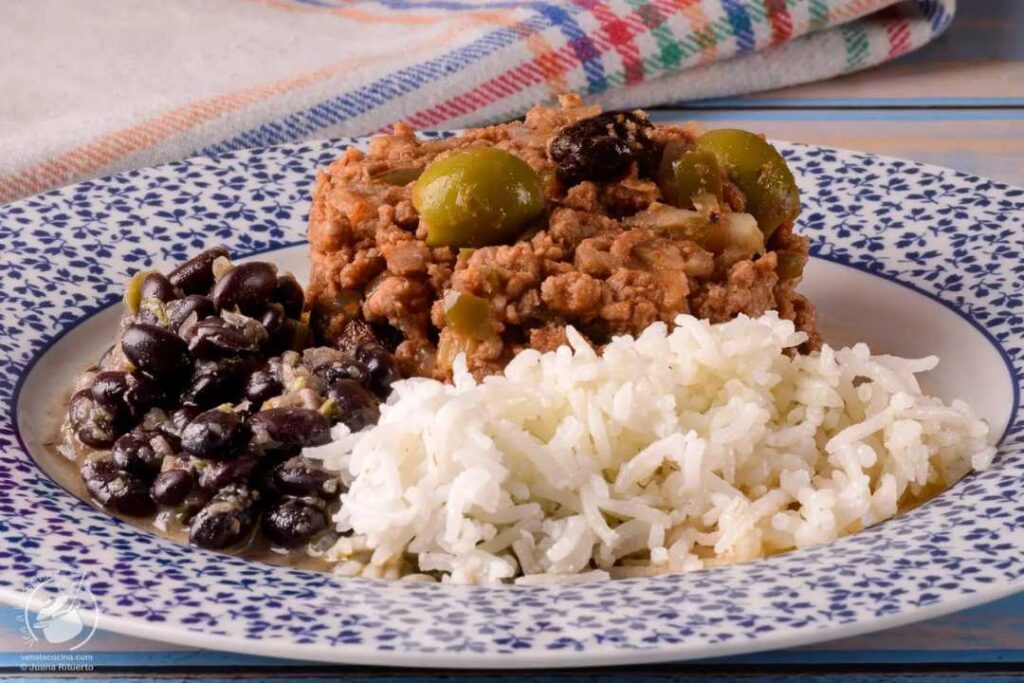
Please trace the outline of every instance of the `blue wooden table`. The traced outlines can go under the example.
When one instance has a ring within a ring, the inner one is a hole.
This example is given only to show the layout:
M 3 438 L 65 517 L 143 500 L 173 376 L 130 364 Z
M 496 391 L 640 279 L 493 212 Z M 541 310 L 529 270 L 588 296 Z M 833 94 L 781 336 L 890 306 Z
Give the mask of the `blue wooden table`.
M 877 69 L 826 82 L 743 98 L 683 104 L 658 110 L 659 120 L 735 121 L 776 138 L 864 150 L 936 163 L 1024 185 L 1024 0 L 961 0 L 957 19 L 946 35 L 917 53 Z M 1002 601 L 938 619 L 884 632 L 810 647 L 694 663 L 572 672 L 580 680 L 716 680 L 729 679 L 843 681 L 912 679 L 916 681 L 1010 680 L 1024 675 L 1024 593 Z M 313 663 L 266 659 L 178 647 L 100 632 L 69 663 L 100 677 L 116 675 L 120 681 L 153 673 L 172 678 L 320 679 L 325 676 L 380 680 L 492 680 L 508 674 L 395 670 L 317 665 Z M 21 630 L 23 615 L 16 609 L 0 607 L 0 677 L 20 678 L 32 675 L 25 670 L 33 664 L 60 663 L 45 656 L 67 656 L 37 645 L 28 652 Z M 571 674 L 547 671 L 513 675 L 518 681 L 556 681 Z

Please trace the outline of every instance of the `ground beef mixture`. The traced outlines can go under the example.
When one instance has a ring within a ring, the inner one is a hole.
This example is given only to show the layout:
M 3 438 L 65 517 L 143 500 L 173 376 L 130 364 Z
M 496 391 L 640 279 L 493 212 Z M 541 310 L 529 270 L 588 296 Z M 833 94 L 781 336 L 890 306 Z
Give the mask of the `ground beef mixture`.
M 652 126 L 642 112 L 605 114 L 569 95 L 558 108 L 533 108 L 522 121 L 472 130 L 445 140 L 420 140 L 408 126 L 396 125 L 393 133 L 373 138 L 366 153 L 351 147 L 317 177 L 309 223 L 312 272 L 307 294 L 314 333 L 326 344 L 373 328 L 379 337 L 391 339 L 405 373 L 448 379 L 456 355 L 465 352 L 469 369 L 478 376 L 499 372 L 515 353 L 529 346 L 546 352 L 565 342 L 565 326 L 573 325 L 597 347 L 618 333 L 638 333 L 655 321 L 671 322 L 682 312 L 717 322 L 744 313 L 754 317 L 774 309 L 810 335 L 807 349 L 818 345 L 813 306 L 796 291 L 809 242 L 795 233 L 792 219 L 784 221 L 758 250 L 663 227 L 674 215 L 656 179 L 658 161 L 670 147 L 686 149 L 704 132 L 697 126 Z M 513 242 L 470 248 L 428 245 L 429 226 L 413 206 L 414 181 L 428 164 L 457 150 L 490 146 L 515 154 L 533 169 L 543 182 L 545 213 Z M 464 293 L 487 301 L 489 333 L 468 335 L 452 328 L 446 314 L 453 297 Z M 703 208 L 712 226 L 748 208 L 745 193 L 726 175 L 718 205 Z

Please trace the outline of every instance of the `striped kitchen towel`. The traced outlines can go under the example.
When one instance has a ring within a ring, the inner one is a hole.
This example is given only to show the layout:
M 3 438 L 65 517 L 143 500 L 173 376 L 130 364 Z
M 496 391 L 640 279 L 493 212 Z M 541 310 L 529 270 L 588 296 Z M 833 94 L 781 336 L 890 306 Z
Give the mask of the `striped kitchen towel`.
M 956 0 L 577 0 L 569 1 L 395 0 L 174 0 L 166 3 L 147 0 L 37 0 L 4 4 L 0 30 L 0 203 L 71 182 L 190 156 L 305 139 L 370 133 L 402 120 L 419 129 L 459 127 L 509 119 L 561 92 L 577 91 L 608 107 L 633 107 L 751 92 L 833 76 L 892 59 L 929 41 L 949 24 Z

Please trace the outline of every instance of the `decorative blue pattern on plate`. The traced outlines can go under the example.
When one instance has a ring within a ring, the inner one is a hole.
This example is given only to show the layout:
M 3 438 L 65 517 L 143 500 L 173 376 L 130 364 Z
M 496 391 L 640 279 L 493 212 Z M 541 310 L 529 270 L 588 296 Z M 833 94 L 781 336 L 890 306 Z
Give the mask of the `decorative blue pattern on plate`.
M 1024 585 L 1024 445 L 1020 415 L 1003 441 L 996 466 L 901 517 L 830 545 L 747 564 L 682 575 L 585 585 L 496 589 L 356 580 L 268 566 L 177 545 L 123 524 L 66 493 L 39 470 L 18 440 L 14 407 L 21 380 L 54 337 L 118 298 L 123 281 L 133 271 L 160 261 L 180 260 L 212 243 L 225 243 L 237 257 L 302 241 L 314 169 L 329 163 L 350 140 L 237 152 L 214 159 L 202 158 L 96 180 L 0 207 L 0 263 L 0 402 L 6 409 L 0 419 L 0 598 L 21 602 L 38 578 L 58 570 L 86 571 L 101 612 L 101 627 L 196 645 L 273 655 L 372 663 L 455 666 L 583 665 L 718 655 L 836 637 L 934 615 L 1005 594 Z M 909 284 L 956 309 L 999 343 L 1013 366 L 1018 395 L 1024 370 L 1024 191 L 984 179 L 914 163 L 808 146 L 785 145 L 785 150 L 804 189 L 803 231 L 815 239 L 815 254 Z

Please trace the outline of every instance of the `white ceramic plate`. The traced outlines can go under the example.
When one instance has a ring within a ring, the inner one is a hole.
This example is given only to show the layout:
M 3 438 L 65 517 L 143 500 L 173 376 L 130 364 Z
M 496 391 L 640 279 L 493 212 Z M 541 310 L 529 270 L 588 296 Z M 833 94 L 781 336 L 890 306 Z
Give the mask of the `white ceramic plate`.
M 86 183 L 0 207 L 0 347 L 2 351 L 0 437 L 0 599 L 38 609 L 54 591 L 54 581 L 32 590 L 57 572 L 82 574 L 92 597 L 81 613 L 102 628 L 194 646 L 325 661 L 419 666 L 534 667 L 616 664 L 715 656 L 802 644 L 903 624 L 991 600 L 1024 587 L 1024 457 L 1019 402 L 1024 363 L 1024 191 L 940 168 L 866 155 L 798 145 L 782 146 L 801 184 L 804 206 L 800 229 L 815 241 L 803 291 L 816 303 L 830 344 L 868 341 L 875 351 L 911 356 L 938 354 L 944 362 L 926 377 L 931 392 L 965 399 L 1003 435 L 996 465 L 907 514 L 830 545 L 742 565 L 673 576 L 570 586 L 492 588 L 377 582 L 267 566 L 175 544 L 124 524 L 70 495 L 40 469 L 66 387 L 110 342 L 123 280 L 137 268 L 167 267 L 216 242 L 228 245 L 236 258 L 257 254 L 305 276 L 305 215 L 313 174 L 352 140 L 303 146 L 291 145 L 184 162 Z

